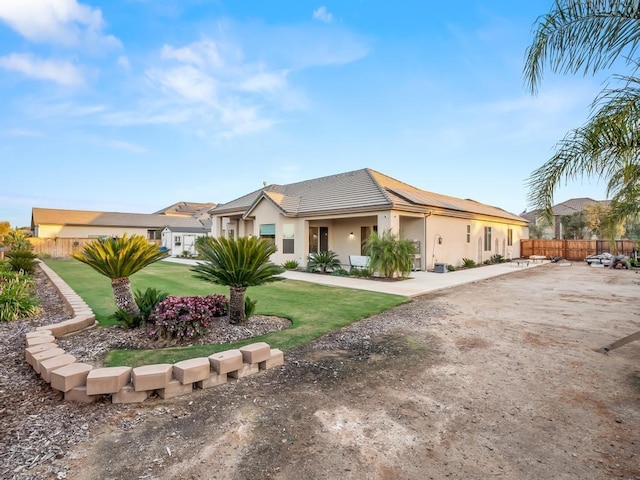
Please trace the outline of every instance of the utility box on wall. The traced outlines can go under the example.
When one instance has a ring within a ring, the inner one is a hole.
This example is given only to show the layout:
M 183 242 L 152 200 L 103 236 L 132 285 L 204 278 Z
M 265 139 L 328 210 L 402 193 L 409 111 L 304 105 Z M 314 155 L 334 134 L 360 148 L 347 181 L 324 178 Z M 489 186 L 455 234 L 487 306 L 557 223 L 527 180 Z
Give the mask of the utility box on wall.
M 434 272 L 437 273 L 446 273 L 447 271 L 447 265 L 444 263 L 435 263 L 434 266 Z

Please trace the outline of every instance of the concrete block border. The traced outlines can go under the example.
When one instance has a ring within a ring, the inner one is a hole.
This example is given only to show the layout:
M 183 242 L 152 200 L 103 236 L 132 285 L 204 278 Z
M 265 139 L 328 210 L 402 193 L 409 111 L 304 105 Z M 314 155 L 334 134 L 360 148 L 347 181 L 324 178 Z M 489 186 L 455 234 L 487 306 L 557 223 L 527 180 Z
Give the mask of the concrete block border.
M 66 306 L 72 312 L 73 318 L 54 324 L 37 327 L 36 332 L 28 332 L 25 336 L 25 361 L 53 388 L 63 393 L 63 398 L 67 401 L 90 403 L 105 395 L 110 396 L 112 403 L 141 403 L 155 393 L 165 400 L 192 393 L 194 389 L 204 389 L 224 384 L 230 379 L 239 379 L 265 370 L 284 365 L 284 354 L 278 349 L 272 349 L 263 341 L 204 357 L 185 360 L 172 364 L 150 365 L 136 368 L 126 367 L 116 367 L 96 368 L 91 365 L 79 362 L 57 345 L 57 339 L 97 325 L 93 311 L 60 277 L 43 262 L 39 261 L 39 266 L 55 287 Z

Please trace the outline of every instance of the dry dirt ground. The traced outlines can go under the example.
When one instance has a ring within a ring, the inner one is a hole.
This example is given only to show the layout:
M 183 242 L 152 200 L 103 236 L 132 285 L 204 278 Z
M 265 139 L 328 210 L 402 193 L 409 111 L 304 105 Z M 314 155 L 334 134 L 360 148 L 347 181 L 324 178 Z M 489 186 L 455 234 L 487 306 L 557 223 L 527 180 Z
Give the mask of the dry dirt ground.
M 65 455 L 67 479 L 481 479 L 640 479 L 640 341 L 603 355 L 595 349 L 640 329 L 640 273 L 597 269 L 576 262 L 570 267 L 549 265 L 427 295 L 287 353 L 286 366 L 229 384 L 169 401 L 153 400 L 133 408 L 104 404 L 109 413 L 103 424 L 90 432 L 89 441 L 78 445 Z

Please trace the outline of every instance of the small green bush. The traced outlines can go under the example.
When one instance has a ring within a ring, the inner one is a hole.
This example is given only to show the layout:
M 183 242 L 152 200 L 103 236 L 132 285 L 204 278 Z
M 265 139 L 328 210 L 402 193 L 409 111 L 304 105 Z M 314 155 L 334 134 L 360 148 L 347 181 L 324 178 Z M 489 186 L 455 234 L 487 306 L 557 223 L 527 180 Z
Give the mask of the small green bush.
M 338 276 L 348 276 L 349 274 L 350 273 L 346 270 L 342 268 L 337 268 L 331 272 L 331 275 Z
M 299 268 L 299 263 L 295 260 L 287 260 L 289 261 L 285 261 L 282 265 L 282 267 L 288 270 L 294 270 L 298 268 Z
M 307 271 L 314 272 L 320 271 L 326 273 L 330 270 L 332 271 L 341 268 L 341 264 L 336 253 L 332 251 L 312 253 L 308 256 Z
M 160 291 L 154 288 L 147 288 L 144 292 L 137 290 L 134 295 L 135 301 L 140 311 L 140 315 L 133 315 L 122 309 L 118 309 L 112 316 L 116 321 L 124 327 L 129 329 L 138 328 L 146 323 L 158 304 L 167 298 L 168 294 Z
M 31 275 L 35 272 L 35 268 L 37 264 L 36 260 L 36 255 L 28 250 L 12 250 L 7 253 L 7 257 L 10 265 L 13 271 L 22 271 L 26 273 Z
M 158 304 L 167 298 L 168 293 L 152 288 L 148 288 L 144 292 L 137 289 L 134 295 L 136 303 L 140 310 L 141 314 L 141 322 L 146 323 L 149 319 L 150 316 L 156 308 Z
M 4 279 L 0 278 L 0 323 L 12 321 L 35 316 L 41 313 L 41 309 L 38 302 L 33 293 L 34 281 L 22 275 L 15 275 L 14 278 Z
M 498 254 L 494 254 L 490 259 L 490 263 L 492 264 L 496 264 L 503 263 L 506 261 L 502 255 Z
M 371 269 L 367 268 L 352 267 L 350 271 L 350 275 L 364 278 L 369 277 L 373 274 L 372 273 Z
M 467 268 L 473 268 L 477 266 L 477 263 L 472 259 L 466 258 L 462 258 L 462 267 Z
M 452 272 L 456 270 L 456 267 L 454 265 L 448 264 L 447 266 L 447 270 L 450 272 Z
M 255 313 L 256 306 L 257 304 L 257 300 L 253 300 L 249 297 L 245 295 L 245 316 L 247 320 Z

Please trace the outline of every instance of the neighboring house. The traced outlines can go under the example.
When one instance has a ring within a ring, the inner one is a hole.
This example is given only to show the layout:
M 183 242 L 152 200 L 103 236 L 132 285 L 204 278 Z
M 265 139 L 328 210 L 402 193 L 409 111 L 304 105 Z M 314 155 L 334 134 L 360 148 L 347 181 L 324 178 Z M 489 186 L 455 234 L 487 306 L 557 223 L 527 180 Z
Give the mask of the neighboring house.
M 168 227 L 171 232 L 170 242 L 162 243 L 173 255 L 183 254 L 182 235 L 187 235 L 188 240 L 193 235 L 203 236 L 210 232 L 211 224 L 210 219 L 202 220 L 184 215 L 149 214 L 72 210 L 37 208 L 32 208 L 31 234 L 37 238 L 102 238 L 111 236 L 134 235 L 141 235 L 151 240 L 160 242 L 163 238 L 162 232 Z
M 547 239 L 563 239 L 566 237 L 561 220 L 562 216 L 569 216 L 580 212 L 584 212 L 587 206 L 596 203 L 602 203 L 607 205 L 611 202 L 609 200 L 599 201 L 584 197 L 586 198 L 574 198 L 557 204 L 552 207 L 552 216 L 551 223 L 540 210 L 534 210 L 530 212 L 524 212 L 519 215 L 528 220 L 531 226 L 542 226 L 542 238 Z
M 337 253 L 342 263 L 347 267 L 350 255 L 364 255 L 364 243 L 371 233 L 389 230 L 415 242 L 418 252 L 415 262 L 416 269 L 433 269 L 435 262 L 459 265 L 465 257 L 481 263 L 496 254 L 514 258 L 520 255 L 520 239 L 528 238 L 528 223 L 515 214 L 471 200 L 466 200 L 424 191 L 368 168 L 287 185 L 269 185 L 224 204 L 220 204 L 210 211 L 213 226 L 212 235 L 231 237 L 255 235 L 272 240 L 279 250 L 271 259 L 278 264 L 288 260 L 295 260 L 302 266 L 306 265 L 309 253 L 331 250 Z
M 162 240 L 161 245 L 169 250 L 173 256 L 179 255 L 194 256 L 196 253 L 195 243 L 198 238 L 207 235 L 210 230 L 211 223 L 209 221 L 209 230 L 205 229 L 204 226 L 198 227 L 176 227 L 168 226 L 163 229 L 161 236 Z

